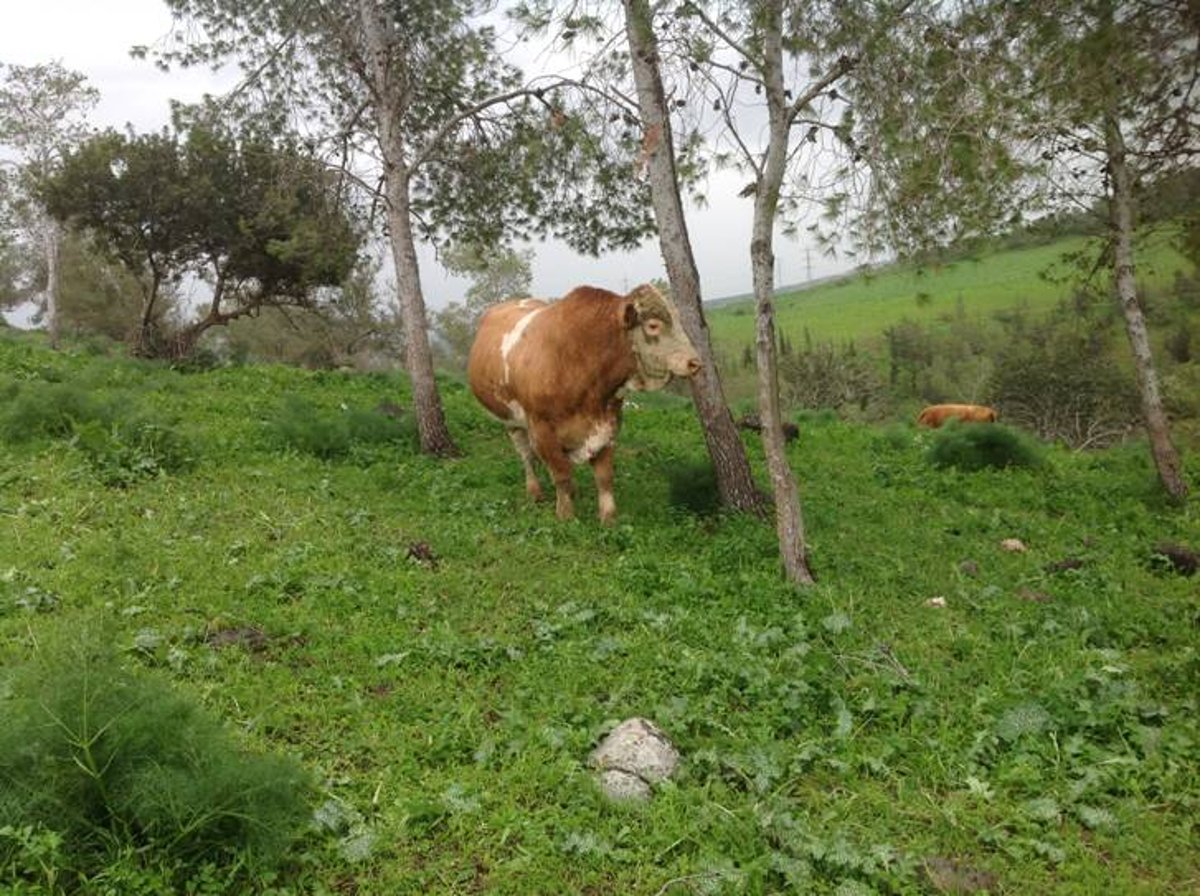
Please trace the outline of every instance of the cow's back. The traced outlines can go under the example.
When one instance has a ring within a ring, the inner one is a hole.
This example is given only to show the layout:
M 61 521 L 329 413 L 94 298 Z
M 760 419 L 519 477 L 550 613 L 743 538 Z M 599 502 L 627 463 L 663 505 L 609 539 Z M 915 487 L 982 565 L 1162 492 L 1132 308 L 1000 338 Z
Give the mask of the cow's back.
M 481 317 L 475 340 L 469 353 L 467 368 L 469 385 L 476 397 L 492 414 L 506 420 L 512 417 L 511 402 L 513 398 L 510 379 L 511 370 L 506 367 L 515 345 L 535 314 L 546 308 L 548 303 L 535 299 L 521 299 L 501 303 L 488 308 Z
M 917 421 L 918 425 L 937 429 L 950 420 L 956 420 L 969 423 L 995 422 L 997 418 L 997 413 L 993 408 L 981 405 L 963 404 L 943 404 L 925 407 L 918 416 Z

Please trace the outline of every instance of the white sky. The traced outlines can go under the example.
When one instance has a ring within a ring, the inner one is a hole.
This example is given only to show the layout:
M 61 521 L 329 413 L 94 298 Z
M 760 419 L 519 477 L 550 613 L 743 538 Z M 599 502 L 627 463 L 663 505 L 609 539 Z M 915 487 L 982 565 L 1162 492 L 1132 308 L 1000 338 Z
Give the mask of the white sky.
M 86 76 L 102 97 L 90 120 L 97 128 L 132 126 L 138 133 L 157 129 L 168 121 L 168 99 L 195 101 L 205 92 L 218 93 L 235 82 L 234 74 L 194 70 L 163 73 L 147 61 L 131 59 L 128 49 L 137 44 L 154 45 L 170 29 L 170 16 L 162 0 L 0 0 L 0 63 L 27 65 L 55 61 Z M 749 248 L 752 200 L 736 196 L 745 179 L 734 174 L 720 174 L 709 183 L 707 209 L 688 208 L 688 222 L 706 301 L 751 291 Z M 539 244 L 534 263 L 533 294 L 551 298 L 584 283 L 621 291 L 665 274 L 655 239 L 633 253 L 609 253 L 598 259 L 578 255 L 560 244 Z M 847 259 L 829 259 L 797 242 L 780 237 L 776 239 L 777 284 L 790 284 L 847 270 L 852 266 Z M 435 310 L 461 298 L 465 283 L 447 276 L 430 251 L 421 252 L 423 284 L 428 305 Z

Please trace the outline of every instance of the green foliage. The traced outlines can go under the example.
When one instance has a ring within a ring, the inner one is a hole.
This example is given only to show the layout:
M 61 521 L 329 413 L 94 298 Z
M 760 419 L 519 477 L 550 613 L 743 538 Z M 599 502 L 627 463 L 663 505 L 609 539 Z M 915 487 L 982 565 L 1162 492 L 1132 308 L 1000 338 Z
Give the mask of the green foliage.
M 1103 315 L 1097 319 L 1095 309 L 1084 308 L 1082 316 L 1072 309 L 1063 308 L 1039 323 L 1016 315 L 1006 324 L 1009 335 L 996 355 L 995 367 L 988 383 L 988 397 L 1000 410 L 1004 420 L 1024 428 L 1046 441 L 1060 441 L 1076 449 L 1108 445 L 1125 437 L 1139 420 L 1139 402 L 1132 374 L 1118 366 L 1108 349 L 1115 337 L 1112 318 Z
M 672 501 L 703 507 L 703 436 L 686 398 L 657 392 L 627 404 L 616 458 L 617 525 L 596 524 L 591 471 L 577 470 L 580 519 L 559 524 L 551 502 L 529 502 L 511 445 L 456 378 L 439 382 L 464 457 L 438 462 L 397 443 L 353 444 L 343 463 L 320 462 L 263 436 L 290 397 L 318 418 L 410 399 L 402 378 L 251 364 L 180 376 L 157 365 L 47 351 L 35 335 L 0 335 L 0 367 L 19 384 L 50 379 L 88 387 L 99 401 L 135 393 L 144 412 L 177 415 L 202 463 L 195 475 L 148 478 L 135 489 L 104 489 L 78 471 L 79 452 L 41 439 L 8 444 L 0 477 L 0 671 L 23 667 L 28 646 L 103 624 L 125 663 L 204 701 L 252 751 L 300 754 L 324 787 L 309 832 L 274 872 L 251 879 L 234 859 L 174 859 L 114 843 L 79 880 L 67 831 L 52 822 L 7 822 L 3 889 L 125 894 L 493 893 L 504 896 L 574 893 L 933 893 L 927 870 L 948 864 L 979 891 L 1037 893 L 1187 893 L 1195 878 L 1194 843 L 1200 798 L 1195 579 L 1163 568 L 1161 545 L 1200 546 L 1194 507 L 1167 505 L 1154 491 L 1145 446 L 1134 443 L 1083 453 L 1050 444 L 1039 468 L 933 469 L 924 454 L 933 435 L 903 422 L 880 427 L 847 422 L 830 410 L 795 414 L 803 435 L 786 449 L 799 478 L 817 586 L 799 593 L 782 581 L 771 520 L 681 511 Z M 600 797 L 586 755 L 616 720 L 651 717 L 677 744 L 684 762 L 646 805 L 614 806 Z M 25 685 L 0 675 L 1 741 Z M 760 439 L 745 437 L 753 472 L 762 478 Z M 1021 538 L 1026 552 L 1004 551 L 1006 538 Z
M 880 405 L 884 398 L 884 385 L 872 359 L 855 351 L 853 344 L 840 348 L 826 343 L 798 351 L 790 348 L 781 353 L 778 362 L 781 398 L 786 406 L 802 409 L 832 409 L 853 416 L 876 418 L 880 415 Z
M 1000 424 L 962 424 L 952 421 L 935 432 L 927 453 L 928 461 L 937 467 L 951 467 L 967 472 L 988 468 L 999 469 L 1014 467 L 1035 467 L 1041 463 L 1040 453 L 1036 445 L 1029 437 L 1014 429 Z
M 671 506 L 702 516 L 714 514 L 720 510 L 721 504 L 715 473 L 710 459 L 691 458 L 684 460 L 676 460 L 664 466 L 663 473 L 668 483 L 668 499 Z
M 109 401 L 101 399 L 82 386 L 71 383 L 41 382 L 35 381 L 23 384 L 12 383 L 8 388 L 11 396 L 0 413 L 0 437 L 11 443 L 44 438 L 69 439 L 79 425 L 88 424 L 108 425 L 118 413 Z
M 362 235 L 348 213 L 342 192 L 326 175 L 325 166 L 286 135 L 275 133 L 264 123 L 232 125 L 195 111 L 177 131 L 142 135 L 98 134 L 67 155 L 60 169 L 42 185 L 41 195 L 52 215 L 91 235 L 99 249 L 145 283 L 134 348 L 148 356 L 187 356 L 204 330 L 267 306 L 314 306 L 320 289 L 340 285 L 353 269 Z M 185 325 L 179 333 L 163 332 L 162 303 L 169 301 L 171 286 L 193 271 L 205 271 L 214 287 L 213 311 Z
M 448 271 L 469 278 L 471 282 L 461 303 L 453 302 L 432 316 L 452 365 L 463 367 L 476 331 L 479 318 L 488 306 L 503 300 L 528 296 L 532 277 L 531 264 L 533 256 L 532 250 L 517 251 L 506 247 L 487 247 L 469 243 L 461 243 L 450 247 L 443 253 L 442 260 Z
M 183 886 L 211 866 L 235 867 L 257 874 L 277 864 L 308 821 L 312 786 L 308 774 L 291 759 L 249 753 L 238 746 L 228 730 L 194 703 L 152 676 L 127 669 L 114 649 L 110 635 L 84 632 L 42 642 L 33 658 L 10 670 L 6 678 L 5 725 L 0 735 L 0 866 L 8 879 L 41 879 L 52 893 L 58 880 L 86 879 L 115 862 L 145 869 L 168 869 L 166 883 Z
M 136 400 L 130 393 L 106 391 L 103 398 L 98 397 L 95 387 L 81 381 L 67 382 L 30 381 L 23 384 L 14 383 L 9 386 L 12 397 L 0 414 L 0 438 L 12 443 L 43 439 L 70 441 L 82 453 L 102 482 L 108 486 L 123 487 L 145 478 L 182 472 L 193 466 L 194 457 L 187 440 L 173 426 L 137 409 Z
M 124 487 L 149 477 L 179 473 L 190 469 L 195 462 L 188 441 L 171 427 L 153 420 L 132 418 L 120 420 L 108 424 L 98 421 L 83 422 L 75 427 L 75 444 L 82 451 L 101 480 L 108 486 Z
M 291 396 L 284 401 L 270 422 L 269 431 L 274 443 L 326 460 L 341 460 L 355 454 L 364 459 L 370 457 L 370 449 L 391 446 L 414 447 L 415 433 L 408 420 L 398 419 L 378 409 L 342 408 L 330 411 L 322 409 L 302 398 Z

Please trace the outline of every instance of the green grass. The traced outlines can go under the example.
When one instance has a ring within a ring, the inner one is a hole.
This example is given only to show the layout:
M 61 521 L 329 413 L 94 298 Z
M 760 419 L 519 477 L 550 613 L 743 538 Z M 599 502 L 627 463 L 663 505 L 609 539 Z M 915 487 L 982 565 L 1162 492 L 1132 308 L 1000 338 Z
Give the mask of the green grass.
M 776 304 L 776 328 L 799 345 L 806 330 L 815 342 L 871 344 L 879 342 L 887 328 L 904 320 L 928 325 L 951 319 L 961 311 L 969 317 L 987 318 L 997 312 L 1025 308 L 1037 314 L 1070 297 L 1075 287 L 1043 273 L 1065 270 L 1063 256 L 1082 251 L 1087 244 L 1083 238 L 1071 238 L 1047 245 L 989 254 L 936 267 L 887 269 L 877 273 L 857 274 L 806 290 L 780 295 Z M 716 347 L 729 358 L 739 358 L 743 346 L 754 344 L 754 309 L 752 301 L 716 307 L 706 312 Z M 1192 267 L 1161 237 L 1143 248 L 1138 264 L 1139 283 L 1147 289 L 1169 284 L 1178 270 L 1190 271 Z
M 300 401 L 318 418 L 409 398 L 402 378 L 249 366 L 193 374 L 45 351 L 35 338 L 0 334 L 0 368 L 15 382 L 86 382 L 98 397 L 135 391 L 141 412 L 174 422 L 192 463 L 112 487 L 76 443 L 52 434 L 0 444 L 0 699 L 9 700 L 10 672 L 48 631 L 108 625 L 127 665 L 193 697 L 230 726 L 244 748 L 300 759 L 323 791 L 311 831 L 279 874 L 250 878 L 260 894 L 463 894 L 924 893 L 933 891 L 925 865 L 974 873 L 999 893 L 1186 893 L 1199 887 L 1200 735 L 1197 581 L 1159 572 L 1151 554 L 1161 541 L 1200 547 L 1196 501 L 1174 509 L 1160 502 L 1144 445 L 1083 456 L 1048 447 L 1040 466 L 963 473 L 926 462 L 930 436 L 903 425 L 876 429 L 809 414 L 789 453 L 801 485 L 818 586 L 800 593 L 781 582 L 770 524 L 672 508 L 670 470 L 704 455 L 695 416 L 683 400 L 667 394 L 628 411 L 617 456 L 618 525 L 600 528 L 590 478 L 580 471 L 579 521 L 558 523 L 550 505 L 530 506 L 509 441 L 455 379 L 441 382 L 449 422 L 465 456 L 448 462 L 419 457 L 409 439 L 368 441 L 327 461 L 279 438 L 273 426 Z M 653 718 L 677 743 L 683 768 L 647 805 L 610 805 L 598 793 L 585 763 L 589 750 L 612 724 L 635 714 Z M 108 880 L 131 879 L 148 858 L 132 854 L 108 871 Z M 109 892 L 99 876 L 66 885 L 80 892 Z M 1004 538 L 1020 538 L 1027 552 L 1003 551 Z

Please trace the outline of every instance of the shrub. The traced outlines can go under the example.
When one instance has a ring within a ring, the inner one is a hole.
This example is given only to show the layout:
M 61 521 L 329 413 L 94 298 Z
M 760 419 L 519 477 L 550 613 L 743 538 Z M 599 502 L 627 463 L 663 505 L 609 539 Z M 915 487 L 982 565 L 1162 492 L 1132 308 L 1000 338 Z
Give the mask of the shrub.
M 239 748 L 224 726 L 160 681 L 124 668 L 109 641 L 93 636 L 42 648 L 32 660 L 12 674 L 0 737 L 0 870 L 11 879 L 88 877 L 113 864 L 127 866 L 132 856 L 147 869 L 169 869 L 178 887 L 220 865 L 258 873 L 276 864 L 310 818 L 311 784 L 308 773 L 292 759 L 251 754 Z
M 11 444 L 41 438 L 70 438 L 78 424 L 94 422 L 106 424 L 114 417 L 111 405 L 100 400 L 83 388 L 67 383 L 30 382 L 21 384 L 0 417 L 0 436 Z
M 1120 369 L 1108 351 L 1113 329 L 1108 321 L 1066 320 L 1051 319 L 1018 338 L 1013 338 L 998 359 L 987 390 L 990 402 L 1000 409 L 1004 421 L 1027 428 L 1046 441 L 1057 441 L 1075 449 L 1105 447 L 1123 439 L 1139 420 L 1139 402 L 1133 377 Z
M 414 435 L 410 427 L 405 422 L 379 410 L 348 409 L 333 411 L 326 411 L 301 398 L 289 397 L 270 423 L 270 433 L 276 443 L 325 460 L 339 460 L 365 447 L 374 447 L 412 442 Z
M 927 454 L 928 460 L 936 467 L 954 467 L 963 471 L 972 471 L 986 468 L 1035 467 L 1041 462 L 1040 453 L 1032 441 L 1015 430 L 999 424 L 962 424 L 951 422 L 936 432 Z
M 184 471 L 192 466 L 193 458 L 188 443 L 171 427 L 149 419 L 137 419 L 116 422 L 106 426 L 98 422 L 83 423 L 76 427 L 75 445 L 82 451 L 97 474 L 107 486 L 126 487 L 141 479 Z
M 674 461 L 665 467 L 664 472 L 668 482 L 668 498 L 670 506 L 699 515 L 712 515 L 720 509 L 720 499 L 715 472 L 710 461 L 705 458 Z
M 856 352 L 852 346 L 837 348 L 829 344 L 820 344 L 810 349 L 781 353 L 778 366 L 782 395 L 787 406 L 803 409 L 833 409 L 839 411 L 851 411 L 870 416 L 879 416 L 878 407 L 884 402 L 886 389 L 869 358 Z

